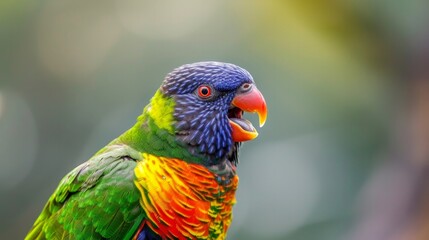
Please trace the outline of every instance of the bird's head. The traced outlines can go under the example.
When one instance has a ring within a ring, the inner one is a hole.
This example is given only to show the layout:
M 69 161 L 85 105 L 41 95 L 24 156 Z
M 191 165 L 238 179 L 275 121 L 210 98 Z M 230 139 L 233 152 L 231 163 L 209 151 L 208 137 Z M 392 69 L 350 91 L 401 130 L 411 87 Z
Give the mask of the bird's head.
M 254 139 L 258 134 L 251 122 L 243 118 L 243 112 L 258 113 L 260 127 L 265 123 L 267 112 L 266 104 L 262 94 L 257 88 L 251 75 L 244 69 L 233 64 L 218 62 L 200 62 L 184 65 L 175 69 L 167 75 L 158 92 L 163 100 L 164 109 L 167 104 L 172 111 L 158 112 L 159 125 L 165 125 L 176 138 L 192 155 L 201 157 L 205 165 L 213 165 L 226 158 L 235 165 L 237 162 L 237 154 L 240 143 L 246 141 Z M 157 107 L 152 103 L 152 108 Z

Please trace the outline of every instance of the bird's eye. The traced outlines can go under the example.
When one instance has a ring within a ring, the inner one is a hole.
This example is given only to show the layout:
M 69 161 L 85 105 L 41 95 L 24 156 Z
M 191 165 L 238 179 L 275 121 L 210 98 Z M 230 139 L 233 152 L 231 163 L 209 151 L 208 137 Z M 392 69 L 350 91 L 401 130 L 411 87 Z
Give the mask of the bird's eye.
M 212 90 L 210 86 L 206 85 L 202 85 L 198 87 L 197 92 L 199 97 L 203 99 L 206 99 L 211 97 L 212 95 Z

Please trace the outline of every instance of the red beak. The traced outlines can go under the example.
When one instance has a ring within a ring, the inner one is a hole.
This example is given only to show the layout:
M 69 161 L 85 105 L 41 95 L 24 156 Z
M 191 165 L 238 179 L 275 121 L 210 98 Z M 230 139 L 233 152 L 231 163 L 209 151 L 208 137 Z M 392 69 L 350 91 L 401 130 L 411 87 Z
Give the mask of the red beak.
M 243 111 L 251 113 L 257 113 L 259 117 L 259 124 L 261 128 L 266 121 L 267 115 L 267 110 L 266 103 L 262 94 L 253 84 L 252 90 L 242 93 L 237 93 L 235 97 L 232 102 L 233 105 Z M 249 121 L 245 119 L 239 118 L 231 118 L 229 122 L 230 122 L 232 129 L 232 137 L 234 142 L 241 142 L 251 140 L 257 137 L 258 135 L 257 131 Z

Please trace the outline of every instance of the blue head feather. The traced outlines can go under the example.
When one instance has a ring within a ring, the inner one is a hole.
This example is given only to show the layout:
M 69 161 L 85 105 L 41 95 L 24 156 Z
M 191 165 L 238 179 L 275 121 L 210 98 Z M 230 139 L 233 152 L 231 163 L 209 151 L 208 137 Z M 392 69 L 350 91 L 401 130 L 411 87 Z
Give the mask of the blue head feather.
M 161 91 L 167 96 L 174 97 L 176 104 L 174 115 L 176 136 L 187 147 L 191 154 L 200 156 L 206 165 L 214 165 L 226 158 L 237 158 L 238 144 L 233 142 L 231 136 L 231 128 L 227 115 L 233 99 L 238 88 L 245 83 L 254 83 L 253 79 L 249 72 L 244 69 L 233 64 L 217 62 L 197 62 L 199 63 L 187 64 L 177 68 L 167 75 L 161 87 Z M 210 85 L 213 91 L 213 97 L 209 99 L 201 99 L 196 92 L 200 85 Z

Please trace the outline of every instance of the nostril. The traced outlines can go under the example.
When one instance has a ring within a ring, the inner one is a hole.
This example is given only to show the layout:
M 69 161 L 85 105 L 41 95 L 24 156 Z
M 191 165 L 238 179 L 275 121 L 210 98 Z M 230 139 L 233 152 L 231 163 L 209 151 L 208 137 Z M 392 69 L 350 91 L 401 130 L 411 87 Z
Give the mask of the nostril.
M 252 88 L 252 84 L 248 83 L 244 83 L 240 88 L 241 93 L 242 92 L 246 92 L 248 91 Z

